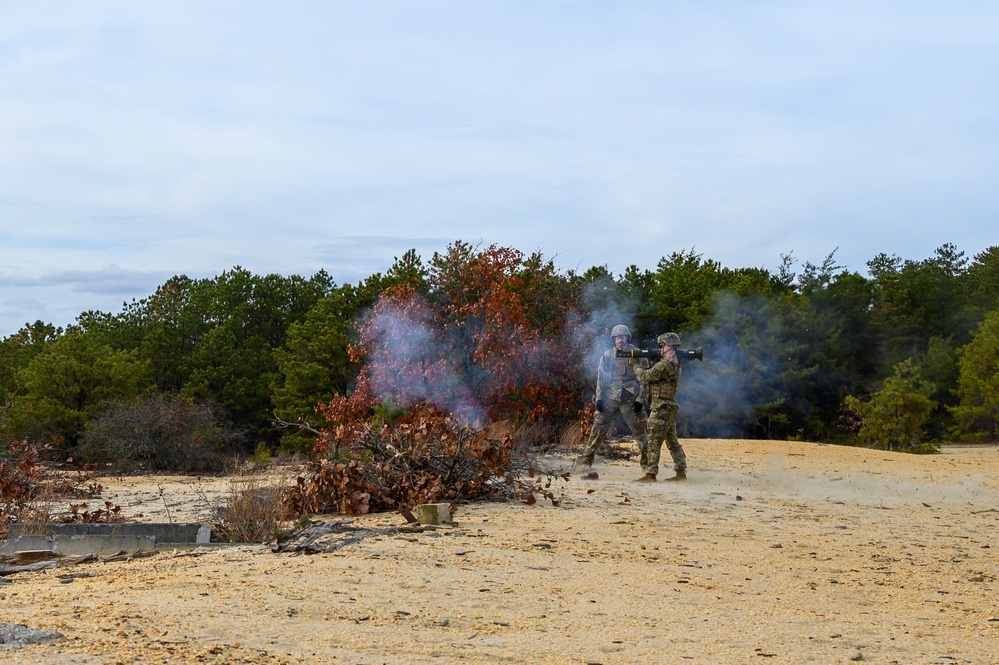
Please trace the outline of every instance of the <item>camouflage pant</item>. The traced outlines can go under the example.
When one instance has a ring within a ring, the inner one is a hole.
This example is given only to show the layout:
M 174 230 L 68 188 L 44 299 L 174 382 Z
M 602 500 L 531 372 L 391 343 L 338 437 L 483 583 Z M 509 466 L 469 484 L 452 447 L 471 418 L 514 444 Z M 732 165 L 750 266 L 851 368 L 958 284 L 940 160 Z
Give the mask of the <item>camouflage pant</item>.
M 605 442 L 607 434 L 619 412 L 620 412 L 633 435 L 639 443 L 640 448 L 645 446 L 646 436 L 646 425 L 644 416 L 634 411 L 634 400 L 630 399 L 621 401 L 609 399 L 603 401 L 605 410 L 596 413 L 589 438 L 583 454 L 582 459 L 586 464 L 592 465 L 598 447 Z
M 680 406 L 674 402 L 661 404 L 654 408 L 648 419 L 648 438 L 640 448 L 640 462 L 643 472 L 657 475 L 662 444 L 666 443 L 676 471 L 686 470 L 686 459 L 685 454 L 678 440 L 676 428 L 676 417 Z

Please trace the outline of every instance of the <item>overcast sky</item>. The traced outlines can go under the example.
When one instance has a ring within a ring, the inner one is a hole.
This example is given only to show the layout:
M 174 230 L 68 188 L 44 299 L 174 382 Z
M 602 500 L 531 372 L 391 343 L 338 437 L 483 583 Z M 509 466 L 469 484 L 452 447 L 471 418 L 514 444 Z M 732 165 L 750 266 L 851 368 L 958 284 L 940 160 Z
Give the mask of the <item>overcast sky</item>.
M 999 2 L 785 2 L 326 1 L 0 2 L 0 337 L 38 319 L 65 327 L 84 310 L 119 311 L 123 302 L 148 295 L 171 276 L 211 277 L 238 264 L 257 274 L 310 275 L 323 268 L 342 284 L 385 270 L 410 247 L 427 259 L 456 239 L 543 252 L 565 270 L 605 265 L 618 276 L 631 264 L 649 270 L 675 250 L 692 250 L 727 267 L 779 267 L 782 254 L 819 264 L 833 250 L 838 263 L 866 275 L 866 262 L 880 252 L 920 261 L 950 241 L 970 257 L 999 241 Z

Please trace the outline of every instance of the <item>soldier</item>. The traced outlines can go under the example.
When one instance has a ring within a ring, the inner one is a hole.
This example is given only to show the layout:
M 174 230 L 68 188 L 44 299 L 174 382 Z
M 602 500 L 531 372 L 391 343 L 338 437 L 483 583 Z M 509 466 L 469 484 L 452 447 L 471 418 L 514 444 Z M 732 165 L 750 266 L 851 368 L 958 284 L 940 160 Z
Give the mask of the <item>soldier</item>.
M 677 438 L 676 421 L 679 406 L 675 398 L 677 392 L 681 369 L 676 350 L 681 343 L 678 335 L 672 331 L 660 335 L 657 339 L 662 355 L 661 359 L 650 368 L 644 367 L 632 360 L 636 377 L 647 384 L 652 399 L 648 421 L 647 444 L 641 449 L 642 455 L 640 461 L 642 468 L 645 473 L 639 482 L 654 482 L 657 477 L 662 442 L 666 441 L 674 466 L 675 476 L 666 480 L 673 481 L 686 480 L 686 456 Z
M 598 365 L 595 399 L 596 411 L 589 439 L 582 456 L 576 460 L 575 467 L 585 478 L 592 479 L 598 476 L 591 470 L 597 448 L 604 442 L 616 416 L 620 412 L 640 447 L 645 447 L 646 427 L 643 414 L 645 399 L 645 388 L 631 369 L 628 359 L 616 358 L 616 350 L 636 349 L 630 343 L 630 329 L 624 325 L 615 325 L 610 332 L 614 346 L 602 355 Z M 643 359 L 636 366 L 648 367 L 648 361 Z

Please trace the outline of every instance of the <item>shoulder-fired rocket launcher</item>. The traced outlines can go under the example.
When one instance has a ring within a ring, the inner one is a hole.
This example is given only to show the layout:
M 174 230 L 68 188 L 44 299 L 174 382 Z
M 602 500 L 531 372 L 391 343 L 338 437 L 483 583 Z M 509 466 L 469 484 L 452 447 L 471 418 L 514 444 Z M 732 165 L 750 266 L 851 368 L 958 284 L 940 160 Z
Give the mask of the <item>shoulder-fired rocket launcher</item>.
M 655 348 L 653 349 L 636 349 L 616 350 L 616 357 L 621 358 L 639 359 L 643 358 L 655 361 L 658 361 L 662 356 L 660 349 Z M 680 361 L 693 360 L 703 361 L 703 347 L 697 347 L 693 349 L 676 349 L 677 357 Z

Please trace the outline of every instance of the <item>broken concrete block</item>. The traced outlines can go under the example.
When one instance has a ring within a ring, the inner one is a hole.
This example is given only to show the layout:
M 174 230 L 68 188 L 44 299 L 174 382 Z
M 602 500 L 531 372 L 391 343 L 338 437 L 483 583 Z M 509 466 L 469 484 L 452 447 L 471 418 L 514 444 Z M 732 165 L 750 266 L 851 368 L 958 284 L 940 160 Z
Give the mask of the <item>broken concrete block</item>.
M 453 521 L 449 503 L 418 504 L 413 511 L 420 524 L 433 524 L 452 523 Z

